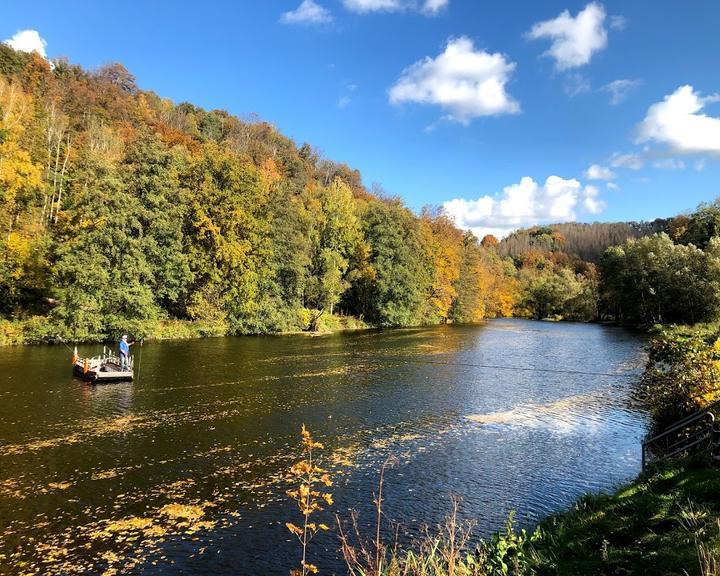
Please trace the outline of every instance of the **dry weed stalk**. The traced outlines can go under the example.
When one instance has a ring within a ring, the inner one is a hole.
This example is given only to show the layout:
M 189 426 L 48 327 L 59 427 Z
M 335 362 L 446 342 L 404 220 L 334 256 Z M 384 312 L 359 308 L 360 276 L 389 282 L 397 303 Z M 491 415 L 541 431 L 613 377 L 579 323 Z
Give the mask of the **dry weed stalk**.
M 408 549 L 404 550 L 399 546 L 399 525 L 395 525 L 394 534 L 394 543 L 391 547 L 382 541 L 381 531 L 383 516 L 383 492 L 385 477 L 385 471 L 390 462 L 388 459 L 381 468 L 377 492 L 374 496 L 373 502 L 375 509 L 375 524 L 372 536 L 366 537 L 359 527 L 357 513 L 353 511 L 350 517 L 350 529 L 346 531 L 340 518 L 335 516 L 341 541 L 341 551 L 350 575 L 355 576 L 469 576 L 484 574 L 481 567 L 463 557 L 467 552 L 467 546 L 470 538 L 472 525 L 459 523 L 458 516 L 459 503 L 457 498 L 452 499 L 452 508 L 443 525 L 438 527 L 437 531 L 424 530 L 424 535 Z

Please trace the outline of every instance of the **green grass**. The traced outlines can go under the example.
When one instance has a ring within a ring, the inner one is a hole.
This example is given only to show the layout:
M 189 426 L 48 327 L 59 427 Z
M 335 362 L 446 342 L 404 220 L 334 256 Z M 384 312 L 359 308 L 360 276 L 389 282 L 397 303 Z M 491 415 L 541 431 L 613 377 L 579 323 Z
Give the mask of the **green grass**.
M 467 526 L 456 524 L 456 514 L 451 514 L 445 524 L 406 547 L 383 543 L 380 557 L 384 559 L 379 571 L 373 558 L 375 548 L 372 539 L 360 534 L 343 539 L 343 553 L 350 566 L 349 576 L 616 576 L 720 576 L 720 470 L 708 462 L 686 462 L 658 467 L 611 494 L 584 496 L 569 510 L 546 519 L 532 532 L 513 530 L 511 518 L 505 530 L 476 546 Z
M 633 574 L 670 576 L 701 574 L 698 546 L 702 546 L 717 558 L 720 551 L 718 520 L 720 516 L 720 469 L 701 463 L 686 463 L 669 467 L 665 466 L 645 475 L 611 495 L 588 496 L 579 500 L 571 511 L 546 519 L 539 527 L 539 538 L 534 544 L 536 573 L 540 575 L 616 575 Z

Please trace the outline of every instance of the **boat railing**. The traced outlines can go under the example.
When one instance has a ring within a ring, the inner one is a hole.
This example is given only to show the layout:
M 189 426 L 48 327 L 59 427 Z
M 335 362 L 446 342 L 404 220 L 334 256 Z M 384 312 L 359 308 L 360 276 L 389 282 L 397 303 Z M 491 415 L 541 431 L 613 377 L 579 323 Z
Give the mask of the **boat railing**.
M 110 349 L 103 345 L 103 351 L 100 355 L 92 357 L 87 357 L 77 356 L 77 361 L 80 363 L 84 363 L 86 359 L 91 367 L 99 367 L 108 362 L 121 366 L 121 360 L 119 356 Z M 134 367 L 134 356 L 130 355 L 128 358 L 128 370 L 132 371 Z

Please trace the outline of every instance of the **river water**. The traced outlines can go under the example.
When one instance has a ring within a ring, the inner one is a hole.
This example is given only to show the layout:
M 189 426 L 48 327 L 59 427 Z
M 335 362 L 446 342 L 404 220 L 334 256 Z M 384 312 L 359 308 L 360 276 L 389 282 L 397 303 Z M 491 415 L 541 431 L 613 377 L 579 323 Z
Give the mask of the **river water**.
M 197 574 L 286 574 L 298 562 L 298 550 L 284 524 L 299 521 L 297 509 L 286 497 L 286 470 L 298 459 L 299 430 L 303 422 L 325 446 L 316 455 L 334 478 L 334 504 L 316 519 L 334 526 L 336 514 L 345 522 L 355 508 L 361 527 L 372 522 L 372 502 L 380 467 L 389 457 L 384 486 L 386 529 L 396 521 L 400 540 L 410 538 L 424 526 L 441 522 L 457 497 L 462 518 L 474 521 L 478 538 L 502 527 L 511 510 L 522 527 L 565 507 L 584 492 L 606 490 L 636 475 L 640 467 L 640 443 L 650 420 L 633 399 L 633 387 L 645 361 L 642 337 L 617 327 L 496 319 L 481 326 L 452 326 L 386 331 L 365 331 L 317 337 L 298 336 L 227 338 L 146 344 L 134 349 L 139 376 L 133 384 L 88 385 L 71 378 L 70 352 L 62 345 L 0 349 L 0 574 Z M 325 574 L 342 573 L 336 534 L 320 534 L 310 548 L 311 559 Z M 81 354 L 98 353 L 98 346 L 82 346 Z

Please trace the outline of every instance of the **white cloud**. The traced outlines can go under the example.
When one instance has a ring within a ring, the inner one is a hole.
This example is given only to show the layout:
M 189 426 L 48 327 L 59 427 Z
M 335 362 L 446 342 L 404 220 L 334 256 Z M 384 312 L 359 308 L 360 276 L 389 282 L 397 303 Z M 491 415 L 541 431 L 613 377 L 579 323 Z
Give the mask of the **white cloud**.
M 343 96 L 338 99 L 337 106 L 338 108 L 343 109 L 350 105 L 351 101 L 352 101 L 350 97 L 346 96 Z
M 705 159 L 699 159 L 694 163 L 694 167 L 696 171 L 703 171 L 705 167 Z
M 18 32 L 9 39 L 7 39 L 3 42 L 15 50 L 29 53 L 36 52 L 44 58 L 47 58 L 46 51 L 47 42 L 42 38 L 36 30 L 23 30 Z
M 585 196 L 583 200 L 583 209 L 589 214 L 599 214 L 605 207 L 605 203 L 598 199 L 599 191 L 595 186 L 585 186 L 584 192 Z
M 424 5 L 423 3 L 422 11 L 427 14 L 434 15 L 436 14 L 448 6 L 450 0 L 425 0 Z
M 637 142 L 647 142 L 652 141 L 667 145 L 671 151 L 680 154 L 720 154 L 720 118 L 701 113 L 706 104 L 720 100 L 720 95 L 703 97 L 689 85 L 680 86 L 673 94 L 665 96 L 664 100 L 650 106 L 645 118 L 638 126 Z
M 428 16 L 434 16 L 449 5 L 449 0 L 347 0 L 343 0 L 343 4 L 345 8 L 353 12 L 364 14 L 374 12 L 394 12 L 407 10 L 412 11 L 419 11 Z
M 679 160 L 672 158 L 665 158 L 654 162 L 653 165 L 655 168 L 672 170 L 681 169 L 685 169 L 685 161 Z
M 540 39 L 547 38 L 552 41 L 551 46 L 545 54 L 552 57 L 558 70 L 564 70 L 579 67 L 589 63 L 593 55 L 607 46 L 607 32 L 604 26 L 606 15 L 604 7 L 600 4 L 591 2 L 573 18 L 566 9 L 556 18 L 536 23 L 526 35 L 531 39 Z
M 625 29 L 627 24 L 627 20 L 624 16 L 618 15 L 614 15 L 610 17 L 609 25 L 611 29 L 619 31 Z
M 591 82 L 581 74 L 568 74 L 565 79 L 563 87 L 568 96 L 573 97 L 591 90 Z
M 443 206 L 447 214 L 452 217 L 459 227 L 472 230 L 479 238 L 491 232 L 499 237 L 505 236 L 517 228 L 539 224 L 575 220 L 577 209 L 585 213 L 596 214 L 604 208 L 604 203 L 598 199 L 598 189 L 593 186 L 583 186 L 577 179 L 564 179 L 557 176 L 549 176 L 542 186 L 529 177 L 523 177 L 519 183 L 505 187 L 500 195 L 492 196 L 487 195 L 474 200 L 458 198 L 445 202 Z
M 597 164 L 593 164 L 586 170 L 584 174 L 587 179 L 592 180 L 611 180 L 616 177 L 615 173 L 609 168 Z
M 636 154 L 629 153 L 627 154 L 614 153 L 612 157 L 610 163 L 612 167 L 628 168 L 634 170 L 640 170 L 644 164 L 643 158 Z
M 303 0 L 301 4 L 294 10 L 286 12 L 281 16 L 281 22 L 288 24 L 319 24 L 332 22 L 333 18 L 329 10 L 318 4 L 313 0 Z
M 619 186 L 616 183 L 612 182 L 606 182 L 606 185 L 607 189 L 612 190 L 614 191 L 619 190 Z
M 616 105 L 625 100 L 628 94 L 631 90 L 635 89 L 641 85 L 642 81 L 637 79 L 617 79 L 601 87 L 600 90 L 610 93 L 610 105 Z
M 505 87 L 515 67 L 514 63 L 510 62 L 500 53 L 491 54 L 482 50 L 476 50 L 472 41 L 466 37 L 459 37 L 448 41 L 444 51 L 434 59 L 428 57 L 415 63 L 404 70 L 399 78 L 389 91 L 390 102 L 394 104 L 409 102 L 438 105 L 448 112 L 448 119 L 466 124 L 475 117 L 519 113 L 520 105 L 506 92 Z
M 407 3 L 403 0 L 343 0 L 344 6 L 349 10 L 354 12 L 363 13 L 382 11 L 397 11 L 407 8 Z

